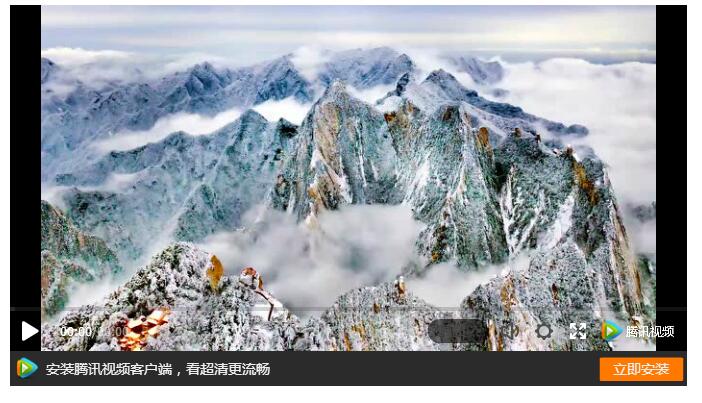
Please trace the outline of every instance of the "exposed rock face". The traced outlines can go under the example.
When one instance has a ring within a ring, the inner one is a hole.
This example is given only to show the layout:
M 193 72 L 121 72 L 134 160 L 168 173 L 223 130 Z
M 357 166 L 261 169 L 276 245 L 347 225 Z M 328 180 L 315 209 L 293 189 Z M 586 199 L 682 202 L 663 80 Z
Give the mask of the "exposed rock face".
M 462 268 L 474 267 L 486 263 L 503 261 L 506 257 L 503 232 L 499 219 L 499 212 L 494 185 L 494 165 L 492 148 L 485 138 L 480 138 L 478 130 L 472 126 L 473 119 L 461 105 L 450 103 L 442 106 L 420 123 L 417 129 L 417 141 L 408 148 L 421 151 L 417 154 L 413 153 L 409 163 L 419 165 L 402 171 L 412 173 L 408 178 L 405 201 L 413 206 L 417 218 L 428 225 L 420 238 L 419 244 L 432 263 L 453 260 Z
M 588 323 L 589 328 L 596 328 L 603 318 L 620 320 L 629 323 L 640 323 L 644 318 L 651 320 L 650 300 L 645 298 L 635 256 L 631 251 L 605 170 L 600 161 L 588 158 L 581 161 L 567 154 L 555 155 L 544 148 L 532 138 L 510 137 L 495 150 L 498 171 L 505 177 L 500 201 L 510 254 L 515 255 L 523 249 L 535 250 L 529 269 L 523 272 L 514 272 L 480 287 L 463 302 L 466 314 L 484 318 L 496 329 L 494 338 L 488 348 L 498 350 L 529 349 L 558 349 L 577 350 L 608 349 L 607 345 L 596 337 L 575 341 L 562 337 L 555 337 L 546 342 L 535 339 L 533 329 L 541 322 L 563 330 L 571 322 Z M 516 340 L 506 339 L 499 336 L 512 323 L 524 331 Z
M 297 151 L 286 164 L 272 197 L 274 207 L 295 212 L 300 219 L 314 218 L 321 210 L 338 208 L 341 204 L 408 203 L 414 207 L 416 218 L 428 225 L 418 246 L 433 263 L 455 259 L 463 267 L 473 267 L 483 263 L 503 261 L 507 255 L 495 186 L 493 152 L 485 131 L 480 132 L 471 125 L 471 118 L 460 104 L 447 104 L 429 116 L 424 116 L 409 103 L 404 110 L 382 116 L 371 107 L 349 96 L 341 83 L 335 82 L 301 125 Z
M 286 162 L 273 195 L 272 206 L 293 212 L 301 219 L 312 218 L 322 210 L 335 209 L 346 203 L 363 204 L 390 203 L 394 201 L 393 187 L 396 177 L 396 154 L 382 115 L 370 106 L 352 97 L 346 92 L 343 84 L 338 81 L 331 85 L 325 94 L 315 105 L 299 129 L 299 138 L 294 152 Z
M 495 151 L 497 181 L 500 188 L 500 207 L 509 253 L 513 255 L 524 249 L 535 248 L 546 235 L 545 233 L 559 217 L 561 221 L 549 240 L 541 246 L 551 249 L 569 229 L 577 187 L 572 167 L 577 163 L 572 158 L 554 155 L 530 136 L 521 137 L 509 136 Z
M 108 248 L 103 240 L 86 234 L 79 230 L 61 211 L 42 200 L 41 205 L 41 277 L 42 317 L 48 317 L 57 313 L 64 308 L 69 297 L 71 288 L 79 283 L 86 283 L 100 279 L 110 275 L 119 273 L 122 269 L 113 251 Z
M 387 93 L 385 97 L 377 101 L 379 105 L 383 100 L 389 97 L 395 96 L 399 97 L 404 93 L 411 79 L 410 73 L 406 73 L 399 78 L 398 82 L 397 80 L 396 86 L 394 90 Z
M 602 284 L 599 274 L 590 267 L 582 251 L 572 242 L 566 241 L 549 251 L 537 254 L 531 261 L 529 268 L 522 272 L 515 271 L 482 285 L 463 301 L 464 315 L 468 317 L 476 317 L 485 321 L 492 336 L 488 340 L 486 348 L 493 351 L 526 350 L 609 350 L 609 346 L 593 330 L 600 326 L 603 315 L 600 295 Z M 586 323 L 589 329 L 586 340 L 570 340 L 568 334 L 558 329 L 568 329 L 570 322 Z M 557 331 L 549 339 L 540 339 L 534 330 L 541 324 L 546 324 Z M 512 325 L 519 329 L 515 338 L 505 337 Z

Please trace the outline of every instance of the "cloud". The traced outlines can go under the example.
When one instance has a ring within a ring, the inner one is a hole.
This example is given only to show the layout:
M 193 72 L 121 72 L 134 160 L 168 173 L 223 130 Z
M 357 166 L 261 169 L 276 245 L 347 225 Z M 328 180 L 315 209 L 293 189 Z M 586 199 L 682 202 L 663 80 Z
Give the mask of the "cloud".
M 41 186 L 41 199 L 46 201 L 55 207 L 63 211 L 65 211 L 67 207 L 65 203 L 63 198 L 64 192 L 68 191 L 71 187 L 53 185 L 42 181 Z
M 631 217 L 627 217 L 625 212 L 625 222 L 627 233 L 631 240 L 635 250 L 638 253 L 642 253 L 655 258 L 656 250 L 656 219 L 644 222 L 643 222 Z
M 108 276 L 99 280 L 85 283 L 77 283 L 70 287 L 68 291 L 69 298 L 64 309 L 66 313 L 73 309 L 77 309 L 89 304 L 96 304 L 103 301 L 103 299 L 123 284 L 124 278 L 119 275 L 119 279 L 111 276 Z M 56 315 L 52 320 L 58 320 L 62 315 Z
M 350 95 L 367 103 L 374 106 L 376 101 L 382 98 L 390 91 L 394 90 L 397 84 L 390 84 L 388 85 L 377 85 L 373 87 L 365 89 L 358 89 L 350 85 L 347 85 L 347 89 Z
M 109 138 L 97 142 L 91 145 L 97 151 L 102 152 L 128 150 L 150 143 L 157 142 L 163 139 L 173 132 L 182 131 L 192 135 L 202 135 L 211 133 L 218 129 L 235 120 L 241 115 L 241 110 L 234 108 L 211 117 L 183 112 L 176 113 L 162 118 L 157 121 L 151 129 L 140 131 L 125 131 L 119 132 Z
M 345 207 L 337 211 L 327 211 L 318 216 L 319 228 L 311 229 L 295 222 L 293 216 L 268 210 L 251 210 L 244 219 L 252 229 L 213 235 L 201 243 L 202 248 L 217 255 L 223 263 L 228 274 L 237 275 L 243 267 L 252 266 L 263 275 L 266 289 L 287 306 L 302 316 L 313 314 L 317 315 L 331 306 L 338 296 L 356 287 L 373 285 L 394 279 L 415 257 L 415 241 L 424 226 L 413 219 L 411 210 L 406 206 L 355 205 Z
M 76 88 L 78 82 L 93 89 L 99 90 L 117 83 L 149 82 L 159 79 L 165 75 L 187 70 L 196 64 L 206 61 L 218 68 L 234 66 L 234 61 L 220 56 L 203 52 L 186 52 L 168 55 L 158 55 L 136 52 L 126 52 L 112 49 L 92 50 L 80 48 L 60 47 L 54 47 L 41 50 L 41 56 L 52 60 L 58 67 L 44 87 L 52 90 L 53 94 L 60 95 L 66 95 Z
M 321 7 L 309 6 L 287 7 L 230 7 L 42 7 L 42 30 L 55 32 L 59 37 L 73 30 L 90 29 L 94 37 L 77 39 L 88 41 L 111 39 L 120 45 L 166 47 L 206 47 L 215 44 L 265 44 L 284 42 L 299 45 L 310 43 L 356 47 L 382 43 L 406 43 L 424 47 L 445 49 L 449 47 L 464 49 L 491 46 L 522 48 L 533 46 L 564 47 L 568 45 L 579 48 L 647 44 L 655 43 L 656 14 L 654 7 L 379 7 Z
M 529 267 L 530 258 L 524 254 L 516 257 L 507 263 L 499 265 L 491 265 L 483 267 L 476 271 L 465 272 L 457 269 L 454 263 L 444 263 L 433 266 L 424 276 L 405 279 L 409 291 L 432 305 L 448 310 L 457 310 L 463 300 L 475 290 L 479 285 L 484 284 L 497 277 L 506 275 L 509 271 L 522 271 Z
M 301 124 L 307 114 L 312 106 L 312 103 L 303 104 L 290 97 L 280 100 L 269 100 L 254 107 L 253 109 L 262 115 L 269 121 L 276 121 L 281 118 L 283 118 L 295 124 Z
M 74 90 L 78 82 L 94 89 L 100 89 L 115 82 L 130 82 L 142 80 L 146 78 L 144 71 L 154 71 L 146 67 L 146 63 L 140 56 L 134 53 L 106 49 L 102 50 L 88 50 L 80 48 L 56 47 L 41 50 L 41 56 L 49 59 L 58 65 L 59 69 L 52 73 L 51 78 L 43 87 L 51 90 L 53 94 L 63 96 Z
M 415 242 L 425 225 L 413 219 L 409 206 L 351 205 L 336 211 L 326 211 L 318 217 L 319 228 L 312 229 L 297 221 L 290 215 L 258 207 L 245 214 L 243 230 L 218 233 L 207 238 L 197 246 L 218 256 L 222 262 L 228 275 L 238 275 L 242 268 L 252 266 L 263 275 L 266 289 L 299 316 L 318 315 L 332 305 L 339 296 L 354 288 L 374 285 L 393 280 L 411 265 L 424 265 L 424 260 L 417 256 Z M 437 264 L 421 277 L 407 277 L 406 281 L 409 291 L 433 305 L 450 310 L 455 309 L 477 286 L 511 270 L 525 270 L 529 265 L 529 256 L 522 254 L 508 263 L 488 266 L 473 272 L 460 272 L 453 263 Z
M 477 88 L 477 85 L 468 73 L 458 70 L 455 65 L 446 57 L 445 53 L 437 50 L 433 50 L 418 48 L 405 48 L 401 51 L 408 55 L 416 65 L 420 72 L 420 80 L 433 71 L 441 69 L 450 73 L 463 85 L 468 88 Z
M 302 46 L 294 52 L 291 61 L 295 67 L 306 80 L 313 82 L 317 79 L 320 69 L 331 59 L 331 52 L 327 51 L 315 46 Z
M 134 56 L 132 53 L 115 50 L 88 50 L 81 48 L 57 47 L 41 50 L 41 56 L 50 59 L 60 65 L 70 67 L 92 63 L 106 62 L 125 61 L 130 59 Z

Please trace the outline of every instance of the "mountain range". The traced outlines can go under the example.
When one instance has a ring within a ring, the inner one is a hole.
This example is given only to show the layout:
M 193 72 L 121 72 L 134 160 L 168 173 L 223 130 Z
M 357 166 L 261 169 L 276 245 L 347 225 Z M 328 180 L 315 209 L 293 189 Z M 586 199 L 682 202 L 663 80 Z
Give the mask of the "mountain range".
M 126 321 L 165 306 L 172 311 L 167 329 L 147 343 L 146 349 L 247 350 L 420 350 L 443 349 L 514 350 L 607 350 L 613 347 L 594 335 L 580 341 L 561 336 L 541 340 L 532 330 L 540 324 L 567 329 L 573 321 L 595 327 L 604 318 L 640 324 L 652 320 L 655 298 L 649 291 L 655 279 L 632 251 L 604 163 L 589 149 L 566 146 L 568 139 L 588 135 L 587 127 L 553 122 L 527 113 L 519 107 L 486 99 L 445 70 L 422 72 L 408 56 L 387 48 L 335 52 L 311 80 L 297 69 L 290 55 L 254 66 L 235 69 L 217 69 L 205 63 L 150 83 L 118 83 L 96 91 L 79 82 L 66 97 L 53 93 L 50 84 L 61 66 L 42 58 L 42 180 L 63 187 L 59 202 L 71 224 L 106 243 L 122 263 L 142 261 L 165 243 L 171 242 L 99 305 L 87 305 L 42 328 L 43 349 L 74 350 L 120 349 L 114 332 Z M 462 303 L 455 311 L 434 307 L 406 290 L 402 279 L 347 291 L 325 312 L 303 321 L 276 300 L 279 313 L 269 318 L 256 314 L 261 302 L 256 293 L 228 273 L 214 290 L 208 277 L 213 255 L 192 245 L 222 231 L 245 230 L 244 214 L 257 206 L 286 213 L 310 229 L 326 212 L 364 204 L 406 205 L 424 228 L 416 240 L 417 264 L 395 268 L 397 273 L 420 278 L 445 262 L 466 273 L 491 265 L 507 264 L 526 253 L 530 259 L 526 270 L 513 269 L 467 292 Z M 91 144 L 121 130 L 149 129 L 160 117 L 183 111 L 210 115 L 235 106 L 247 109 L 239 118 L 211 134 L 196 136 L 181 132 L 131 150 L 91 154 Z M 438 344 L 429 339 L 427 328 L 434 319 L 476 317 L 485 325 L 487 337 L 474 345 Z M 271 122 L 249 108 L 266 101 L 290 98 L 312 104 L 300 126 L 283 119 Z M 480 84 L 497 85 L 504 74 L 500 64 L 462 56 L 447 61 Z M 354 97 L 352 90 L 392 84 L 395 88 L 371 104 Z M 90 336 L 65 336 L 59 328 L 89 326 L 97 331 Z M 517 337 L 503 338 L 507 326 L 521 329 Z

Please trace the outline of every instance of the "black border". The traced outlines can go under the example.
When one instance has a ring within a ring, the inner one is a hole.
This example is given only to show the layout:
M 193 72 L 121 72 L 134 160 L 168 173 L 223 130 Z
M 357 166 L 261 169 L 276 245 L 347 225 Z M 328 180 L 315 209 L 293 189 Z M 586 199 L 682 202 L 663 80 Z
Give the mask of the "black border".
M 40 270 L 33 264 L 38 263 L 40 251 L 40 234 L 35 233 L 41 224 L 35 201 L 41 198 L 41 190 L 36 181 L 40 179 L 40 145 L 41 100 L 40 63 L 36 60 L 41 50 L 41 6 L 21 6 L 11 5 L 10 10 L 10 150 L 10 267 L 10 344 L 12 350 L 40 350 L 40 336 L 36 335 L 23 342 L 21 338 L 21 322 L 25 321 L 36 328 L 40 328 L 41 312 Z
M 657 351 L 682 351 L 687 349 L 687 260 L 687 168 L 685 140 L 687 133 L 687 6 L 656 6 L 657 57 L 656 86 L 657 129 L 656 140 L 656 176 L 662 180 L 657 182 L 657 260 L 663 263 L 657 267 L 656 299 L 657 303 L 657 325 L 675 325 L 675 338 L 662 338 L 657 340 Z

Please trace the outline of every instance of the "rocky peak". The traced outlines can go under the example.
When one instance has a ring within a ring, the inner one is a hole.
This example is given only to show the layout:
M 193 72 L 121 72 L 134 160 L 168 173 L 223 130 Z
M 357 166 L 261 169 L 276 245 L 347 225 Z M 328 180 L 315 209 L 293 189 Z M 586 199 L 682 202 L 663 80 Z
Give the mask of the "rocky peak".
M 395 89 L 387 93 L 384 98 L 379 99 L 377 102 L 378 104 L 382 104 L 384 100 L 390 97 L 395 96 L 402 96 L 411 80 L 411 76 L 409 72 L 407 72 L 400 77 L 397 82 Z
M 461 101 L 471 103 L 478 95 L 476 91 L 467 89 L 451 74 L 442 69 L 438 69 L 430 73 L 420 85 L 431 94 L 435 94 L 431 98 L 437 97 L 445 101 Z M 431 101 L 435 106 L 442 104 L 439 102 Z
M 296 125 L 289 121 L 281 117 L 276 124 L 276 129 L 282 136 L 293 137 L 297 134 L 298 125 Z
M 442 69 L 438 69 L 431 72 L 425 79 L 425 81 L 440 84 L 446 82 L 457 82 L 456 78 L 451 74 Z
M 416 218 L 427 224 L 418 241 L 419 248 L 430 264 L 453 260 L 464 270 L 470 270 L 482 264 L 502 262 L 506 254 L 503 231 L 500 222 L 494 183 L 494 164 L 492 150 L 484 146 L 479 139 L 479 130 L 465 105 L 453 101 L 437 107 L 416 129 L 418 133 L 410 137 L 416 139 L 413 145 L 409 147 L 408 167 L 403 170 L 411 174 L 403 178 L 406 188 L 404 202 L 414 205 Z
M 335 79 L 327 88 L 324 93 L 320 99 L 319 103 L 328 102 L 346 102 L 351 98 L 347 91 L 346 85 L 343 80 L 339 79 Z
M 342 80 L 335 80 L 326 90 L 298 130 L 297 148 L 292 157 L 287 161 L 279 179 L 279 184 L 274 192 L 273 205 L 286 209 L 293 209 L 302 220 L 315 215 L 322 210 L 335 209 L 346 203 L 366 203 L 386 201 L 391 197 L 388 185 L 394 176 L 394 167 L 396 156 L 383 116 L 371 106 L 349 95 Z M 291 183 L 298 183 L 295 187 L 290 187 Z
M 505 103 L 491 101 L 480 96 L 476 91 L 466 88 L 452 75 L 441 69 L 431 72 L 419 86 L 412 86 L 406 91 L 404 96 L 412 100 L 425 110 L 434 109 L 447 101 L 463 102 L 474 108 L 474 114 L 479 117 L 485 126 L 491 126 L 498 130 L 498 137 L 505 137 L 511 133 L 515 127 L 521 127 L 524 131 L 535 132 L 543 129 L 557 136 L 583 136 L 587 134 L 587 129 L 580 125 L 573 125 L 567 126 L 561 123 L 550 121 L 527 113 L 520 107 Z
M 216 70 L 215 69 L 211 63 L 206 61 L 206 62 L 201 63 L 196 65 L 191 68 L 191 72 L 195 74 L 201 74 L 206 73 L 215 74 Z
M 264 102 L 270 99 L 279 100 L 292 96 L 300 102 L 310 102 L 313 98 L 313 91 L 310 84 L 299 72 L 291 61 L 291 55 L 287 55 L 253 68 L 254 78 L 254 84 L 256 88 L 256 95 L 255 104 Z
M 249 126 L 260 125 L 264 125 L 268 123 L 265 117 L 258 112 L 253 109 L 247 109 L 237 120 L 242 128 L 245 128 Z
M 185 87 L 191 95 L 200 95 L 221 90 L 228 82 L 227 78 L 225 74 L 221 74 L 215 70 L 213 66 L 210 63 L 206 62 L 204 63 L 195 65 L 189 72 L 187 81 L 185 83 Z
M 411 69 L 414 65 L 414 63 L 408 55 L 404 53 L 402 53 L 397 57 L 396 61 L 401 64 L 408 66 Z
M 457 101 L 464 97 L 473 97 L 477 96 L 477 92 L 465 88 L 456 78 L 456 77 L 442 69 L 438 69 L 430 73 L 423 82 L 425 84 L 432 84 L 445 91 L 449 99 Z

